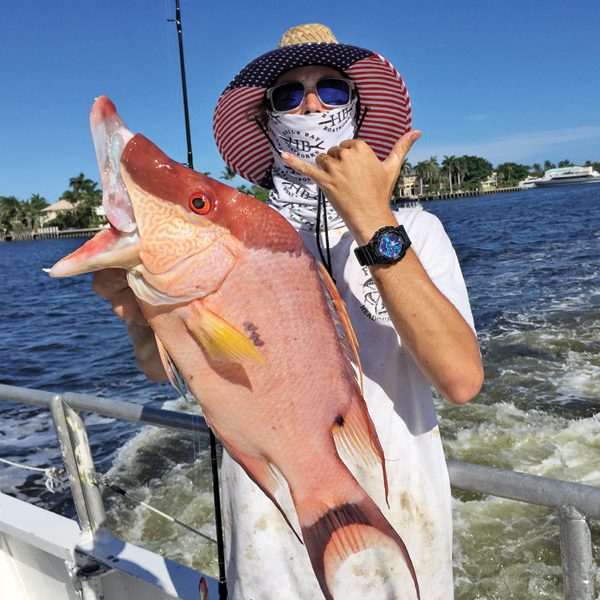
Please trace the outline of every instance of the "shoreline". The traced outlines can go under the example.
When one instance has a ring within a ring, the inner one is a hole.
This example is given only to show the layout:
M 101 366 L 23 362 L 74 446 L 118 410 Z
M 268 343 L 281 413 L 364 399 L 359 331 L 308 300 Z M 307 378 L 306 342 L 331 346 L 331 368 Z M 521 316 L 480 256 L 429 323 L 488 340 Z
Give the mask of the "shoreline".
M 463 190 L 451 192 L 447 191 L 432 193 L 427 193 L 422 195 L 408 196 L 403 196 L 396 198 L 394 204 L 400 204 L 408 202 L 425 201 L 448 199 L 457 199 L 469 197 L 475 197 L 492 194 L 521 191 L 525 191 L 533 188 L 526 188 L 515 186 L 514 187 L 485 189 L 486 190 Z
M 47 239 L 54 239 L 80 237 L 90 237 L 105 228 L 100 227 L 81 229 L 69 229 L 61 230 L 56 227 L 47 227 L 45 228 L 32 228 L 22 229 L 4 233 L 0 232 L 0 243 L 4 242 Z M 531 188 L 521 188 L 516 186 L 506 188 L 479 190 L 464 190 L 453 192 L 441 192 L 412 196 L 403 196 L 395 199 L 392 203 L 392 207 L 397 207 L 405 204 L 447 199 L 459 199 L 469 197 L 475 197 L 492 194 L 519 191 L 524 191 Z
M 52 239 L 82 237 L 91 237 L 105 228 L 101 227 L 78 229 L 69 229 L 61 230 L 56 227 L 50 227 L 46 228 L 22 229 L 4 233 L 0 233 L 0 242 L 23 241 L 29 240 Z

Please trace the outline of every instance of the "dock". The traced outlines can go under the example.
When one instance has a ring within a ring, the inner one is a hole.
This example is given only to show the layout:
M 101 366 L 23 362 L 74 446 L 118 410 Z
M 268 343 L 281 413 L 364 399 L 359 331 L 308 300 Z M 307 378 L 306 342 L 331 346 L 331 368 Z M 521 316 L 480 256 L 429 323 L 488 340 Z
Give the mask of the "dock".
M 471 190 L 461 190 L 452 192 L 446 191 L 434 192 L 413 196 L 400 196 L 395 199 L 396 202 L 417 201 L 427 201 L 447 199 L 458 199 L 470 197 L 475 197 L 492 194 L 523 191 L 527 189 L 522 187 L 514 186 L 515 187 L 494 188 Z
M 6 232 L 0 231 L 0 242 L 61 238 L 86 237 L 91 237 L 103 229 L 102 227 L 78 229 L 66 229 L 62 230 L 57 227 L 42 227 L 38 228 L 24 228 Z

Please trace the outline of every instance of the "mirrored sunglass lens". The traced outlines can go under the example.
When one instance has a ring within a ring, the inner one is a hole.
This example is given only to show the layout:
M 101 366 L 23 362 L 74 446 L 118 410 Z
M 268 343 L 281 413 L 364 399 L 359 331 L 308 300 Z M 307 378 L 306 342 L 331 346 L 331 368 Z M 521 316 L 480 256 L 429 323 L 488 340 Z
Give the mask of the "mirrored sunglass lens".
M 298 82 L 292 83 L 284 84 L 274 89 L 272 93 L 272 100 L 273 108 L 277 111 L 285 111 L 292 110 L 300 105 L 304 96 L 304 86 Z
M 316 86 L 319 97 L 324 104 L 335 106 L 343 105 L 348 103 L 350 99 L 350 87 L 347 81 L 336 79 L 324 79 L 317 82 Z

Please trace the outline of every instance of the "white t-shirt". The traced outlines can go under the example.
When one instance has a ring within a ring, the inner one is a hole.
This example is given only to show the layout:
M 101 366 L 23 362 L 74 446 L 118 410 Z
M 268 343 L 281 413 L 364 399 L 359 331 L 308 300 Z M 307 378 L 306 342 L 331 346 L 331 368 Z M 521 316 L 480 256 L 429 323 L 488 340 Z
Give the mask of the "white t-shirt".
M 384 451 L 389 482 L 389 509 L 386 505 L 380 469 L 361 475 L 360 482 L 404 541 L 414 564 L 423 600 L 447 600 L 453 598 L 451 558 L 452 534 L 449 480 L 430 385 L 406 350 L 391 323 L 368 268 L 359 266 L 353 251 L 356 245 L 346 228 L 329 231 L 334 280 L 347 308 L 360 345 L 366 402 Z M 222 469 L 223 511 L 229 599 L 238 600 L 315 600 L 323 597 L 313 572 L 306 552 L 277 509 L 237 464 L 224 452 Z M 396 213 L 397 221 L 405 226 L 414 250 L 435 285 L 456 307 L 472 328 L 473 321 L 465 285 L 454 249 L 440 221 L 426 211 L 404 210 Z M 371 568 L 359 563 L 346 565 L 355 559 L 351 557 L 341 568 L 334 592 L 339 600 L 399 598 L 398 584 L 402 586 L 402 599 L 416 597 L 410 576 L 395 582 L 376 562 Z M 308 249 L 318 258 L 314 232 L 300 231 Z

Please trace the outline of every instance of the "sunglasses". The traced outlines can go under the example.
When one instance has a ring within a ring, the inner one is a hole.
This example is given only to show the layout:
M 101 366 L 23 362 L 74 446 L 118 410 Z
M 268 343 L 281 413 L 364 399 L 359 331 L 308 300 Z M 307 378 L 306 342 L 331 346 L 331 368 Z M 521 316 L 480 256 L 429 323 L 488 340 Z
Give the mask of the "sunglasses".
M 317 81 L 314 86 L 307 86 L 301 81 L 292 81 L 279 84 L 267 89 L 266 96 L 274 112 L 283 113 L 293 111 L 301 105 L 308 92 L 314 91 L 323 105 L 330 107 L 340 107 L 349 104 L 352 98 L 355 87 L 351 80 L 339 78 L 324 78 Z

